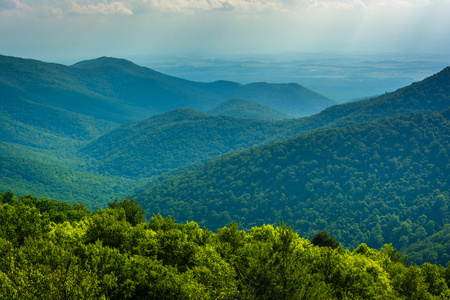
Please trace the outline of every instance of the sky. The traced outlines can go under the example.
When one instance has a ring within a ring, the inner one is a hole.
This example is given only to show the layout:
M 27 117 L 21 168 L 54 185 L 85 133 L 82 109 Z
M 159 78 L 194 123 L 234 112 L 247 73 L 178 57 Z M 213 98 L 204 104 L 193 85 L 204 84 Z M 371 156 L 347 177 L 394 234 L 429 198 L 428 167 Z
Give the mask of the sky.
M 215 57 L 234 55 L 295 52 L 367 52 L 450 53 L 450 17 L 450 0 L 128 0 L 0 0 L 0 54 L 51 61 L 78 60 L 103 56 L 126 57 L 137 55 L 163 55 L 184 56 L 193 55 Z

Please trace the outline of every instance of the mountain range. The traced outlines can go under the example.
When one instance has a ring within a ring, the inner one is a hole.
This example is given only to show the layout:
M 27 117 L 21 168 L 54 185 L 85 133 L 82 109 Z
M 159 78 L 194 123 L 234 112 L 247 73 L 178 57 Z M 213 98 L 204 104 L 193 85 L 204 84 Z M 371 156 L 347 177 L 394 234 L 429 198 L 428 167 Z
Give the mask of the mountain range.
M 355 247 L 364 241 L 377 249 L 387 242 L 407 252 L 417 264 L 425 261 L 444 264 L 450 261 L 450 244 L 444 241 L 448 231 L 450 139 L 449 135 L 450 67 L 424 80 L 378 97 L 336 105 L 332 101 L 297 84 L 279 84 L 257 83 L 243 85 L 225 80 L 208 83 L 194 82 L 165 75 L 122 59 L 104 57 L 67 66 L 0 55 L 0 190 L 10 190 L 19 195 L 25 194 L 87 204 L 91 210 L 102 207 L 113 198 L 135 196 L 149 217 L 153 214 L 169 215 L 183 222 L 192 220 L 213 230 L 236 221 L 243 229 L 285 221 L 307 238 L 322 230 L 328 230 L 346 247 Z M 424 245 L 440 245 L 432 251 Z
M 158 213 L 171 216 L 180 221 L 195 220 L 208 228 L 218 228 L 235 221 L 245 230 L 265 224 L 276 224 L 282 221 L 293 225 L 302 236 L 313 236 L 319 230 L 327 230 L 347 247 L 356 248 L 363 239 L 370 247 L 379 248 L 387 241 L 392 242 L 397 248 L 406 247 L 441 230 L 448 221 L 450 162 L 450 122 L 438 113 L 433 112 L 427 115 L 421 113 L 403 114 L 374 121 L 355 124 L 344 128 L 324 130 L 223 157 L 201 166 L 196 170 L 172 177 L 151 188 L 136 199 L 147 210 L 147 214 Z M 450 251 L 448 247 L 437 259 Z
M 421 112 L 440 111 L 449 105 L 450 88 L 444 85 L 450 76 L 450 67 L 432 77 L 386 95 L 366 100 L 333 106 L 315 115 L 306 118 L 290 119 L 275 122 L 226 116 L 215 116 L 190 109 L 176 110 L 149 118 L 139 122 L 127 124 L 113 130 L 88 145 L 80 151 L 95 159 L 93 165 L 101 172 L 118 175 L 124 175 L 133 177 L 158 175 L 183 166 L 228 153 L 279 140 L 293 137 L 319 129 L 336 128 L 406 112 Z

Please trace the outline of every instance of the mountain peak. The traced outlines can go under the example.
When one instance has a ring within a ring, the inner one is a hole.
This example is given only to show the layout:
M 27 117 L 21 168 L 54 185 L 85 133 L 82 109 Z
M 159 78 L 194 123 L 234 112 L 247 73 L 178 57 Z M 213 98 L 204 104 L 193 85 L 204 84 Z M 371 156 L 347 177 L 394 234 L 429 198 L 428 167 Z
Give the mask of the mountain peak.
M 132 62 L 125 59 L 110 57 L 103 56 L 98 58 L 89 60 L 85 60 L 72 65 L 73 67 L 88 68 L 92 68 L 106 66 L 111 66 L 132 67 L 138 67 L 137 65 Z

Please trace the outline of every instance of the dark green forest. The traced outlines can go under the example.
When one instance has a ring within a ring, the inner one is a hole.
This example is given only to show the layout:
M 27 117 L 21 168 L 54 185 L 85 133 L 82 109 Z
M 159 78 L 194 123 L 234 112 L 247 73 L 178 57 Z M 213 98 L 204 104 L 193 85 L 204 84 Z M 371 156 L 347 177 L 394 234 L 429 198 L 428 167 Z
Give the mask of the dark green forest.
M 422 266 L 407 264 L 407 258 L 387 243 L 378 251 L 362 243 L 353 252 L 344 248 L 326 232 L 320 232 L 311 241 L 301 237 L 284 223 L 254 227 L 247 231 L 241 230 L 234 222 L 213 232 L 193 222 L 177 223 L 173 218 L 154 215 L 146 222 L 142 209 L 133 198 L 110 202 L 107 208 L 89 212 L 85 206 L 26 196 L 17 198 L 10 192 L 0 193 L 0 295 L 7 299 L 448 299 L 450 295 L 450 268 L 426 263 Z
M 67 66 L 5 56 L 0 56 L 0 289 L 0 298 L 13 299 L 218 299 L 449 299 L 450 225 L 449 219 L 450 115 L 450 68 L 393 92 L 372 98 L 331 106 L 334 102 L 297 84 L 239 83 L 224 81 L 199 83 L 168 76 L 125 60 L 104 57 Z M 306 117 L 285 119 L 287 113 Z
M 193 171 L 170 178 L 140 195 L 137 199 L 150 215 L 157 212 L 163 215 L 170 215 L 181 221 L 193 220 L 212 229 L 222 227 L 232 221 L 247 230 L 254 226 L 265 224 L 276 224 L 283 220 L 293 226 L 303 236 L 310 237 L 321 230 L 328 230 L 346 247 L 355 248 L 364 240 L 370 247 L 379 249 L 385 242 L 393 243 L 396 248 L 414 250 L 408 253 L 414 262 L 419 263 L 426 261 L 446 265 L 450 260 L 450 243 L 444 241 L 439 248 L 416 248 L 412 245 L 440 232 L 449 221 L 450 133 L 450 122 L 439 113 L 401 115 L 342 128 L 319 131 L 307 135 L 229 155 L 206 164 Z
M 83 172 L 75 171 L 70 168 L 51 163 L 41 161 L 34 159 L 0 155 L 0 179 L 1 185 L 5 187 L 12 186 L 16 187 L 14 192 L 21 195 L 25 195 L 36 192 L 43 197 L 51 199 L 60 199 L 57 197 L 63 197 L 63 199 L 72 199 L 71 203 L 82 203 L 91 209 L 103 207 L 110 200 L 109 195 L 114 194 L 122 195 L 124 190 L 131 194 L 131 190 L 136 186 L 136 180 L 132 180 L 120 177 L 116 177 L 92 174 Z M 20 187 L 16 183 L 21 182 Z
M 158 175 L 186 165 L 217 157 L 221 155 L 249 148 L 254 146 L 285 139 L 327 128 L 337 128 L 407 112 L 419 112 L 442 111 L 450 105 L 450 68 L 447 68 L 436 75 L 392 93 L 371 99 L 333 106 L 318 114 L 306 118 L 292 119 L 275 122 L 237 118 L 225 116 L 214 116 L 191 109 L 181 109 L 154 116 L 139 122 L 127 124 L 109 132 L 84 147 L 81 152 L 94 159 L 92 166 L 101 173 L 122 174 L 133 177 Z
M 267 95 L 275 98 L 284 111 L 297 106 L 311 107 L 310 114 L 317 112 L 335 102 L 297 85 L 268 84 L 246 85 L 230 82 L 199 83 L 168 76 L 125 60 L 105 57 L 82 62 L 69 66 L 0 55 L 0 156 L 5 157 L 0 185 L 0 191 L 11 189 L 22 195 L 30 193 L 44 197 L 61 199 L 71 203 L 82 201 L 92 208 L 104 206 L 108 199 L 138 194 L 142 185 L 148 185 L 155 180 L 147 176 L 162 175 L 168 168 L 157 170 L 147 166 L 143 172 L 135 168 L 126 174 L 119 174 L 112 168 L 99 165 L 98 160 L 80 154 L 79 150 L 111 130 L 123 124 L 144 119 L 161 112 L 188 107 L 207 110 L 230 98 L 243 96 L 257 102 L 270 100 Z M 185 153 L 190 157 L 182 163 L 197 162 L 223 153 L 219 149 L 206 147 L 206 153 Z M 54 173 L 72 175 L 74 171 L 76 176 L 58 176 L 51 186 L 45 188 L 40 182 L 52 177 Z M 169 172 L 174 167 L 186 167 L 180 163 L 170 165 Z M 132 159 L 128 156 L 122 162 L 127 165 Z M 27 174 L 23 174 L 29 166 L 35 167 Z M 251 146 L 251 139 L 242 143 Z M 155 149 L 155 153 L 165 151 L 161 149 Z M 134 165 L 143 162 L 138 160 Z M 60 168 L 72 170 L 68 172 Z M 123 169 L 128 166 L 118 166 Z M 241 149 L 237 147 L 230 150 Z
M 272 122 L 254 119 L 246 119 L 227 116 L 216 116 L 191 109 L 179 109 L 138 122 L 125 125 L 109 132 L 80 150 L 81 153 L 93 158 L 92 164 L 95 169 L 102 173 L 135 177 L 148 177 L 161 174 L 191 164 L 232 152 L 247 149 L 254 146 L 289 137 L 295 135 L 296 125 L 288 122 Z

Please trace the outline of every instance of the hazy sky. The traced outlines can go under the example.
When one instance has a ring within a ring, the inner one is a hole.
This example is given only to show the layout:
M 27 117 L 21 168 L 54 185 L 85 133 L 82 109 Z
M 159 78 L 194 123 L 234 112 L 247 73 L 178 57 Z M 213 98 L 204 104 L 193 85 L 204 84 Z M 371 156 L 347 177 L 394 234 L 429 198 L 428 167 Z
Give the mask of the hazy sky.
M 305 52 L 423 52 L 450 53 L 450 0 L 128 0 L 0 0 L 0 54 L 34 58 L 48 61 L 93 58 L 103 55 L 121 57 L 150 54 L 187 55 L 194 54 L 212 56 L 234 55 L 254 53 L 277 53 L 294 51 Z

